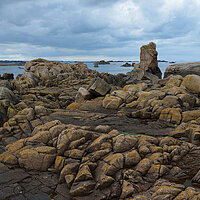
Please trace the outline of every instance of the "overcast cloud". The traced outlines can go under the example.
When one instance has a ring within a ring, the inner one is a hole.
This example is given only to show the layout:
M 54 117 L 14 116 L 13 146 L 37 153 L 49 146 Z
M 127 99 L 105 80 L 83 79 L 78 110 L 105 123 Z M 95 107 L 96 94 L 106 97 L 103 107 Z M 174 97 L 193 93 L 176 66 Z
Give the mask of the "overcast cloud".
M 199 13 L 200 7 L 200 1 L 198 0 L 135 0 L 58 0 L 54 1 L 50 0 L 6 0 L 0 2 L 0 59 L 18 59 L 27 60 L 40 57 L 57 60 L 87 60 L 110 59 L 124 59 L 139 60 L 139 47 L 151 41 L 156 41 L 160 59 L 183 61 L 195 61 L 200 60 L 200 17 Z

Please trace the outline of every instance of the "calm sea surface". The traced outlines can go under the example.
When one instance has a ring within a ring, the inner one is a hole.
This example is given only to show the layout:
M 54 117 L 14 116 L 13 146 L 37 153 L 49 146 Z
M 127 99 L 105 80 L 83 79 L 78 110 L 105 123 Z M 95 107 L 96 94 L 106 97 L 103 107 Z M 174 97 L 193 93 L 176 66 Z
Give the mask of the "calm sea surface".
M 132 67 L 120 67 L 126 62 L 112 62 L 109 64 L 103 65 L 99 65 L 99 67 L 94 67 L 94 62 L 85 62 L 83 63 L 87 64 L 88 68 L 91 69 L 95 70 L 99 72 L 107 72 L 112 74 L 125 73 L 126 73 L 132 70 L 134 68 Z M 25 66 L 0 66 L 0 74 L 3 75 L 3 73 L 7 72 L 8 73 L 13 73 L 15 77 L 15 79 L 18 74 L 23 74 L 24 70 L 23 67 Z M 162 72 L 163 74 L 165 70 L 170 64 L 169 63 L 161 62 L 158 63 L 158 64 Z M 74 63 L 73 61 L 71 62 L 67 62 L 70 63 Z M 132 64 L 132 62 L 127 62 L 131 64 Z M 139 63 L 137 62 L 133 61 L 135 62 L 134 63 Z

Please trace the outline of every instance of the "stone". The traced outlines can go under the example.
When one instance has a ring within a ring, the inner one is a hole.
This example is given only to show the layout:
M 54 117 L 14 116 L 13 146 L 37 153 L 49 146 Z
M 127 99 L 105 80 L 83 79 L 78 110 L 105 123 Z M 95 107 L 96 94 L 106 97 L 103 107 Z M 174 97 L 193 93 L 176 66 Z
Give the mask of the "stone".
M 147 158 L 142 159 L 139 163 L 138 163 L 136 167 L 136 171 L 137 171 L 144 175 L 145 174 L 147 173 L 151 166 L 151 160 Z
M 123 102 L 126 102 L 129 97 L 130 96 L 128 92 L 121 90 L 116 90 L 112 92 L 111 95 L 112 96 L 116 97 L 121 98 Z
M 180 87 L 181 84 L 183 80 L 183 77 L 179 75 L 177 75 L 169 77 L 169 79 L 165 85 L 164 88 L 170 88 L 176 86 L 176 87 Z
M 109 109 L 117 109 L 121 106 L 119 105 L 122 105 L 123 101 L 121 98 L 109 95 L 106 95 L 106 96 L 103 101 L 103 107 Z
M 95 187 L 95 182 L 90 180 L 88 181 L 81 182 L 75 183 L 74 182 L 71 188 L 70 193 L 73 196 L 84 196 L 89 194 L 92 193 Z
M 159 77 L 157 78 L 161 78 L 162 74 L 158 66 L 157 56 L 158 54 L 156 50 L 156 44 L 152 42 L 151 42 L 147 45 L 145 45 L 140 48 L 140 63 L 137 65 L 135 65 L 135 68 L 138 68 L 151 73 L 157 76 Z
M 182 84 L 180 85 L 185 88 L 190 92 L 200 94 L 200 76 L 196 75 L 187 75 L 183 80 Z
M 182 119 L 182 113 L 180 108 L 167 108 L 165 109 L 164 109 L 161 111 L 159 119 L 165 121 L 172 122 L 170 123 L 180 124 Z
M 65 167 L 61 170 L 59 181 L 60 179 L 60 182 L 63 182 L 66 175 L 75 175 L 77 172 L 79 168 L 80 164 L 77 162 L 73 163 L 63 166 Z
M 49 114 L 48 110 L 46 110 L 48 109 L 43 106 L 39 105 L 40 106 L 35 106 L 34 111 L 35 109 L 35 114 L 40 117 L 45 115 Z
M 111 154 L 104 158 L 104 162 L 106 163 L 102 166 L 102 173 L 106 175 L 112 176 L 114 174 L 119 170 L 123 168 L 124 163 L 124 159 L 122 154 L 121 153 L 117 153 L 115 154 Z
M 79 103 L 74 102 L 70 104 L 65 108 L 68 110 L 75 110 L 80 109 L 78 108 L 82 105 Z
M 10 102 L 15 104 L 19 102 L 18 101 L 16 97 L 13 92 L 6 87 L 0 87 L 0 100 L 6 100 Z
M 140 155 L 139 154 L 136 150 L 133 150 L 124 154 L 125 158 L 125 166 L 133 166 L 139 163 L 141 159 Z
M 65 157 L 60 156 L 56 156 L 55 162 L 55 166 L 53 167 L 57 170 L 56 171 L 60 172 L 63 168 L 65 164 Z
M 125 180 L 123 182 L 122 188 L 122 192 L 120 198 L 121 199 L 126 199 L 124 198 L 129 197 L 136 192 L 136 190 L 131 183 Z
M 18 122 L 25 120 L 31 121 L 32 120 L 35 118 L 35 112 L 33 108 L 26 108 L 21 111 L 19 111 L 15 117 Z
M 137 83 L 139 84 L 132 85 L 128 85 L 124 86 L 123 90 L 127 92 L 135 94 L 135 93 L 143 91 L 146 89 L 147 89 L 147 84 L 145 83 Z
M 192 120 L 198 119 L 200 116 L 200 110 L 194 110 L 190 111 L 186 111 L 182 113 L 182 119 L 183 117 L 182 121 L 184 122 L 188 122 Z
M 177 96 L 173 96 L 169 95 L 165 97 L 162 101 L 162 102 L 164 105 L 165 106 L 169 108 L 178 107 L 180 107 L 179 103 L 180 105 L 180 100 Z
M 80 87 L 75 98 L 75 102 L 77 103 L 84 102 L 86 100 L 90 99 L 92 96 L 90 92 L 86 89 L 82 87 Z
M 135 136 L 129 135 L 125 135 L 121 134 L 113 138 L 113 148 L 114 152 L 122 152 L 129 151 L 131 149 L 135 146 L 137 142 L 137 138 Z
M 85 166 L 81 167 L 81 169 L 79 169 L 78 173 L 75 179 L 75 182 L 85 181 L 89 180 L 93 180 L 93 176 L 92 175 L 89 167 L 87 166 L 89 165 L 83 165 Z
M 8 164 L 14 165 L 18 163 L 17 157 L 11 153 L 7 152 L 3 152 L 5 153 L 0 154 L 0 162 Z
M 5 72 L 2 77 L 3 80 L 10 80 L 14 79 L 14 74 L 13 73 L 9 73 Z
M 164 74 L 164 78 L 165 78 L 171 75 L 182 75 L 180 76 L 184 77 L 190 74 L 195 74 L 200 76 L 200 62 L 195 62 L 191 63 L 185 63 L 175 64 L 169 65 L 166 69 Z
M 44 147 L 28 149 L 20 151 L 18 161 L 20 166 L 25 168 L 29 170 L 32 170 L 45 171 L 52 165 L 54 160 L 56 156 L 55 151 L 57 150 L 53 147 L 43 146 Z
M 102 79 L 98 77 L 98 78 L 93 81 L 90 85 L 88 89 L 89 92 L 97 96 L 104 96 L 111 90 L 111 86 L 106 82 Z

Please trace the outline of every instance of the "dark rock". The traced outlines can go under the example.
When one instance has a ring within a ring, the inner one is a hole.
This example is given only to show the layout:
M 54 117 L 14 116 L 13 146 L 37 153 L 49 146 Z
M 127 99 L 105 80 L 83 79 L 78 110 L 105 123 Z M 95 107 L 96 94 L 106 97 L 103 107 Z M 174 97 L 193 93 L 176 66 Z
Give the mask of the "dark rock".
M 129 67 L 134 66 L 126 62 L 126 63 L 120 66 L 125 67 Z
M 10 80 L 14 79 L 14 74 L 13 73 L 9 73 L 5 72 L 2 77 L 3 80 Z
M 106 64 L 110 64 L 110 62 L 103 60 L 99 61 L 96 62 L 96 63 L 101 65 Z

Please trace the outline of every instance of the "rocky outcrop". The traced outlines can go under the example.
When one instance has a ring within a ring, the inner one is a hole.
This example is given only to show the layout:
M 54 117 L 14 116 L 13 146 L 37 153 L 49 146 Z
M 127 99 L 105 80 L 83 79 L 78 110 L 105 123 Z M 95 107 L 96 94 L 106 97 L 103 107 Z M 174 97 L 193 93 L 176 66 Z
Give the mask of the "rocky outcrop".
M 169 65 L 165 71 L 164 76 L 165 78 L 171 75 L 181 75 L 183 77 L 188 76 L 186 75 L 193 74 L 200 75 L 200 62 L 196 62 L 192 63 L 184 63 Z
M 1 104 L 6 110 L 5 115 L 8 121 L 4 123 L 0 130 L 0 199 L 118 199 L 199 199 L 199 190 L 192 187 L 188 188 L 177 183 L 183 183 L 189 179 L 194 183 L 199 184 L 200 148 L 200 123 L 199 76 L 191 75 L 184 78 L 180 75 L 167 77 L 162 81 L 148 70 L 138 69 L 134 73 L 113 75 L 106 73 L 100 73 L 87 69 L 84 64 L 65 64 L 38 59 L 30 62 L 26 67 L 27 72 L 8 83 L 7 80 L 2 80 L 0 84 L 8 85 L 14 94 L 13 98 L 2 93 Z M 12 101 L 16 98 L 19 102 Z
M 140 52 L 140 63 L 135 65 L 135 69 L 141 69 L 145 71 L 149 72 L 157 76 L 159 77 L 157 78 L 161 78 L 162 74 L 158 66 L 157 56 L 158 54 L 156 50 L 156 44 L 152 42 L 151 42 L 147 45 L 145 45 L 141 47 Z
M 32 132 L 32 136 L 15 142 L 7 146 L 5 152 L 0 155 L 0 162 L 6 164 L 17 165 L 28 170 L 46 171 L 47 170 L 55 172 L 59 174 L 59 182 L 64 183 L 66 189 L 71 197 L 75 199 L 92 199 L 96 198 L 115 199 L 122 199 L 130 197 L 134 198 L 151 188 L 150 190 L 154 191 L 153 196 L 159 196 L 155 198 L 161 198 L 162 195 L 169 195 L 173 191 L 175 196 L 182 192 L 184 196 L 184 186 L 179 187 L 175 184 L 160 182 L 159 179 L 165 179 L 173 181 L 177 181 L 180 177 L 186 179 L 190 173 L 196 174 L 199 169 L 200 153 L 200 149 L 194 145 L 170 137 L 156 138 L 148 136 L 134 135 L 124 135 L 115 130 L 97 127 L 94 130 L 87 126 L 83 127 L 71 125 L 64 125 L 57 121 L 53 121 L 36 127 Z M 163 190 L 167 193 L 160 193 L 163 184 Z
M 121 64 L 121 67 L 129 67 L 133 66 L 133 65 L 126 62 L 126 64 L 125 62 L 122 66 Z

